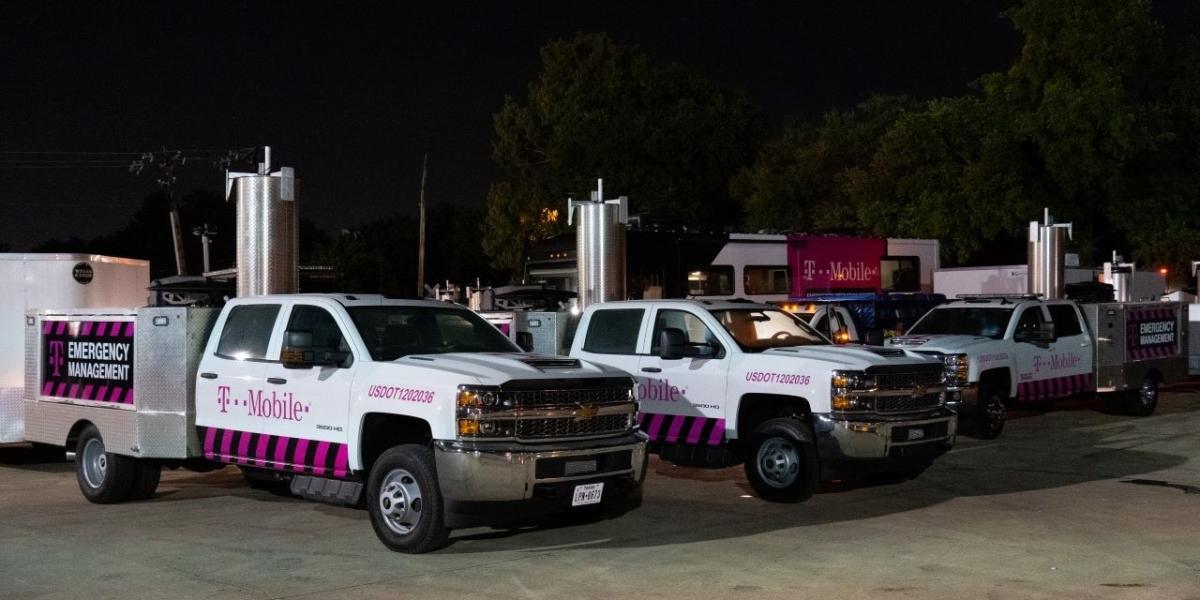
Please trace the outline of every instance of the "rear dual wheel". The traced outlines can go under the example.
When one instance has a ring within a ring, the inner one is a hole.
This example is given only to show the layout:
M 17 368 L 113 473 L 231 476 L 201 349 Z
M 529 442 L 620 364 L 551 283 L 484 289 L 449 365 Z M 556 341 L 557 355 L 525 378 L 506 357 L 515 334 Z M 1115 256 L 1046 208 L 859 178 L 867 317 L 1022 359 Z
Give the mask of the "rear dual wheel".
M 118 503 L 127 500 L 141 500 L 153 496 L 161 477 L 161 465 L 153 461 L 139 461 L 129 457 L 108 452 L 102 437 L 95 425 L 87 425 L 81 433 L 76 448 L 76 469 L 77 481 L 84 497 L 93 503 L 104 504 Z
M 1128 391 L 1124 401 L 1124 410 L 1126 414 L 1142 417 L 1153 415 L 1157 405 L 1159 394 L 1158 380 L 1152 375 L 1147 375 L 1137 389 Z

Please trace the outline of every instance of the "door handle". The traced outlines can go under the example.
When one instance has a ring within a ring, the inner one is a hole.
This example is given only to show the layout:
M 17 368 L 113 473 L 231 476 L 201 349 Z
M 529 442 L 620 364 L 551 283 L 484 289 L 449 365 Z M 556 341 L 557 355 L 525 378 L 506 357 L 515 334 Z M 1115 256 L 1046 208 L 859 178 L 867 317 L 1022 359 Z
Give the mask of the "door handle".
M 287 380 L 283 378 L 269 377 L 265 380 L 269 383 L 274 384 L 286 384 Z
M 651 373 L 661 373 L 663 369 L 656 367 L 644 367 L 640 369 L 644 372 Z
M 218 375 L 216 373 L 210 372 L 203 372 L 199 374 L 201 378 L 210 379 L 217 379 Z
M 1090 344 L 1086 342 L 1082 342 L 1081 344 L 1080 342 L 1080 347 L 1088 347 Z

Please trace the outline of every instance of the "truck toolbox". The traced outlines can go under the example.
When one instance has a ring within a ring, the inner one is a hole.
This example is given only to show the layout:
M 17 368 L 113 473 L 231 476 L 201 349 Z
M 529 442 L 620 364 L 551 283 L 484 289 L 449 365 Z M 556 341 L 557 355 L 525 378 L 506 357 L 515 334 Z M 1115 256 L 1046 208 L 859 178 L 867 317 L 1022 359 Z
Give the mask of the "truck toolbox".
M 26 346 L 29 350 L 26 366 L 26 408 L 29 424 L 27 435 L 31 441 L 65 446 L 74 426 L 85 420 L 102 427 L 111 447 L 138 458 L 181 459 L 200 456 L 200 447 L 195 430 L 194 390 L 196 367 L 218 311 L 210 308 L 164 307 L 119 311 L 107 310 L 31 311 L 26 318 Z

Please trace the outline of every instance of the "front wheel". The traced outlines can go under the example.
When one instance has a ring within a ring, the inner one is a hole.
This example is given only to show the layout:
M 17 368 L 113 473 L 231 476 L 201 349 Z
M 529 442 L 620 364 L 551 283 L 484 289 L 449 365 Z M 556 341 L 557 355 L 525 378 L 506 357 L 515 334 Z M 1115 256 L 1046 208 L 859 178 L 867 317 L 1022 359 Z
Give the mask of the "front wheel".
M 751 443 L 744 466 L 750 485 L 759 496 L 768 501 L 792 503 L 807 500 L 815 491 L 817 476 L 817 464 L 814 447 L 809 441 L 812 437 L 807 425 L 790 418 L 779 418 L 766 421 L 757 427 L 751 436 Z
M 103 439 L 95 425 L 87 425 L 81 433 L 76 448 L 76 469 L 77 481 L 85 498 L 94 503 L 102 504 L 117 503 L 128 499 L 132 491 L 137 468 L 137 462 L 130 457 L 107 453 Z
M 1005 396 L 995 389 L 983 388 L 980 392 L 980 400 L 975 417 L 974 429 L 977 436 L 982 439 L 995 439 L 1001 436 L 1006 420 Z
M 1140 386 L 1135 390 L 1130 390 L 1125 400 L 1125 411 L 1128 415 L 1143 417 L 1152 415 L 1156 409 L 1159 393 L 1158 380 L 1152 375 L 1148 375 L 1143 380 Z
M 391 550 L 406 553 L 424 553 L 443 547 L 447 542 L 450 530 L 445 526 L 444 507 L 437 481 L 433 455 L 429 448 L 412 444 L 394 447 L 384 452 L 373 465 L 368 480 L 366 502 L 372 526 L 381 542 Z

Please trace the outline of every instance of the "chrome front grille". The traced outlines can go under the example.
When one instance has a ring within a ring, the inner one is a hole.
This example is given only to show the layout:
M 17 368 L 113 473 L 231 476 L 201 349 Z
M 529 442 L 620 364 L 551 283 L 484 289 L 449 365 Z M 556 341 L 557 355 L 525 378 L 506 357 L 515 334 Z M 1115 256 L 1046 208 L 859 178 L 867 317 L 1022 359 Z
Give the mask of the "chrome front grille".
M 516 438 L 521 439 L 536 439 L 581 437 L 620 433 L 628 430 L 632 424 L 632 417 L 630 413 L 594 416 L 589 418 L 575 417 L 541 418 L 537 419 L 522 419 L 517 421 Z

